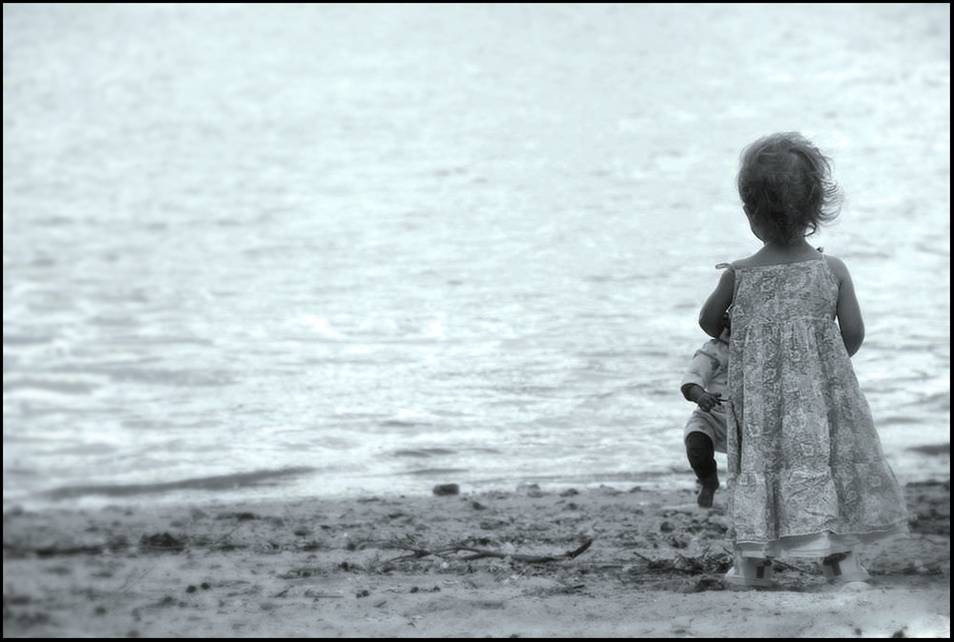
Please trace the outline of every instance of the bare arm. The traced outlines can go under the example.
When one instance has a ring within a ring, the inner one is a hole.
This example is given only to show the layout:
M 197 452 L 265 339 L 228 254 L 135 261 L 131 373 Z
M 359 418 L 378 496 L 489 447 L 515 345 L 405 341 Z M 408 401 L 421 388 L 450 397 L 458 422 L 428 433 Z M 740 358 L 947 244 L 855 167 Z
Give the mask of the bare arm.
M 716 338 L 720 336 L 725 326 L 724 315 L 731 304 L 734 294 L 735 275 L 733 267 L 729 267 L 723 273 L 715 290 L 708 298 L 700 311 L 699 320 L 700 327 L 709 335 Z
M 836 258 L 830 256 L 825 258 L 839 282 L 839 291 L 836 312 L 839 328 L 847 351 L 850 356 L 854 355 L 862 345 L 865 337 L 865 329 L 863 319 L 850 274 L 843 262 Z

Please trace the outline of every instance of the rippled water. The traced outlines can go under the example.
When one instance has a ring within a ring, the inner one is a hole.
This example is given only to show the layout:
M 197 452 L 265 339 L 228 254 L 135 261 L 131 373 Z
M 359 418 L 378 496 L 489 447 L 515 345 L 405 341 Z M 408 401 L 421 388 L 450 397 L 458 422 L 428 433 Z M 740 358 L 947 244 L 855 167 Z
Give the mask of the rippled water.
M 715 264 L 756 250 L 732 188 L 740 147 L 770 131 L 800 129 L 831 155 L 848 199 L 840 221 L 817 239 L 851 268 L 868 326 L 868 340 L 854 361 L 891 462 L 901 477 L 947 472 L 950 456 L 922 457 L 910 447 L 950 442 L 949 6 L 782 7 L 560 6 L 371 7 L 311 5 L 262 7 L 4 6 L 3 358 L 4 503 L 82 496 L 101 484 L 120 494 L 154 490 L 174 499 L 206 489 L 275 496 L 319 493 L 426 492 L 434 482 L 458 481 L 470 488 L 526 481 L 692 483 L 680 439 L 691 406 L 677 393 L 684 366 L 704 337 L 694 319 L 717 278 Z

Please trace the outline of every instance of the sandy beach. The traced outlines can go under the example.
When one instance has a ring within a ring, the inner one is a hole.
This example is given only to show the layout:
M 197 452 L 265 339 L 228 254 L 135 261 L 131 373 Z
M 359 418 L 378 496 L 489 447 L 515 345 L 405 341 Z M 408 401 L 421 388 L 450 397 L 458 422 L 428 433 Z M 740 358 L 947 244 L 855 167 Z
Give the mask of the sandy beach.
M 338 636 L 342 637 L 719 636 L 787 636 L 908 637 L 949 635 L 950 569 L 950 483 L 932 481 L 906 485 L 911 521 L 911 537 L 866 550 L 863 558 L 873 576 L 872 588 L 860 592 L 829 584 L 808 562 L 788 560 L 776 564 L 779 588 L 756 591 L 727 590 L 720 578 L 729 565 L 724 496 L 719 494 L 713 510 L 696 508 L 692 492 L 606 487 L 558 490 L 532 485 L 502 491 L 446 496 L 429 495 L 263 503 L 187 505 L 161 508 L 112 506 L 93 511 L 26 511 L 14 508 L 4 514 L 4 636 Z

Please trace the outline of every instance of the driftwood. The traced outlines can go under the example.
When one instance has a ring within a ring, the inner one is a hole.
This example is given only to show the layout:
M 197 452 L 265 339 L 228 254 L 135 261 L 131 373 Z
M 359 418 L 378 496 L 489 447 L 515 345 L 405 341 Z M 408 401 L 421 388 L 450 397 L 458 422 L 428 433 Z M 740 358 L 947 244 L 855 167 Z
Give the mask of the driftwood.
M 3 547 L 5 556 L 13 558 L 20 558 L 34 556 L 41 558 L 82 555 L 99 555 L 108 550 L 119 550 L 125 546 L 116 545 L 111 548 L 109 544 L 82 546 L 54 546 L 33 547 L 8 544 L 5 542 Z
M 708 545 L 699 556 L 686 556 L 676 552 L 672 558 L 653 559 L 642 554 L 637 551 L 633 551 L 634 555 L 646 562 L 646 570 L 663 574 L 679 573 L 693 575 L 700 575 L 720 573 L 724 572 L 730 564 L 731 554 L 729 559 L 722 556 L 711 554 Z
M 795 571 L 807 574 L 816 574 L 809 568 L 804 566 L 787 563 L 775 558 L 771 558 L 772 565 Z M 734 555 L 732 551 L 724 547 L 721 548 L 729 555 Z
M 455 559 L 462 561 L 471 561 L 484 558 L 510 559 L 516 561 L 533 564 L 564 561 L 574 559 L 586 551 L 592 544 L 593 540 L 586 537 L 578 548 L 560 554 L 539 556 L 514 553 L 507 553 L 461 545 L 452 545 L 437 549 L 431 550 L 415 546 L 412 540 L 396 544 L 396 548 L 411 551 L 411 553 L 393 558 L 383 563 L 387 565 L 397 562 L 419 559 L 430 556 Z M 458 557 L 455 553 L 469 553 Z

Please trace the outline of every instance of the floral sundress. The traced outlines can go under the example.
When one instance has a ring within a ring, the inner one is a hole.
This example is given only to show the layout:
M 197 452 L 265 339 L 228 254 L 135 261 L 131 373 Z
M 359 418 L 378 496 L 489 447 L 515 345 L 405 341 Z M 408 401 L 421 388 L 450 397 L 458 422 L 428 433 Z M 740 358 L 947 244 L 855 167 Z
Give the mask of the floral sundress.
M 860 388 L 835 318 L 839 284 L 824 255 L 819 258 L 795 263 L 735 268 L 735 288 L 730 315 L 732 328 L 728 376 L 728 502 L 736 546 L 745 556 L 821 556 L 847 551 L 860 544 L 907 531 L 907 517 L 903 493 L 884 456 L 868 404 Z

